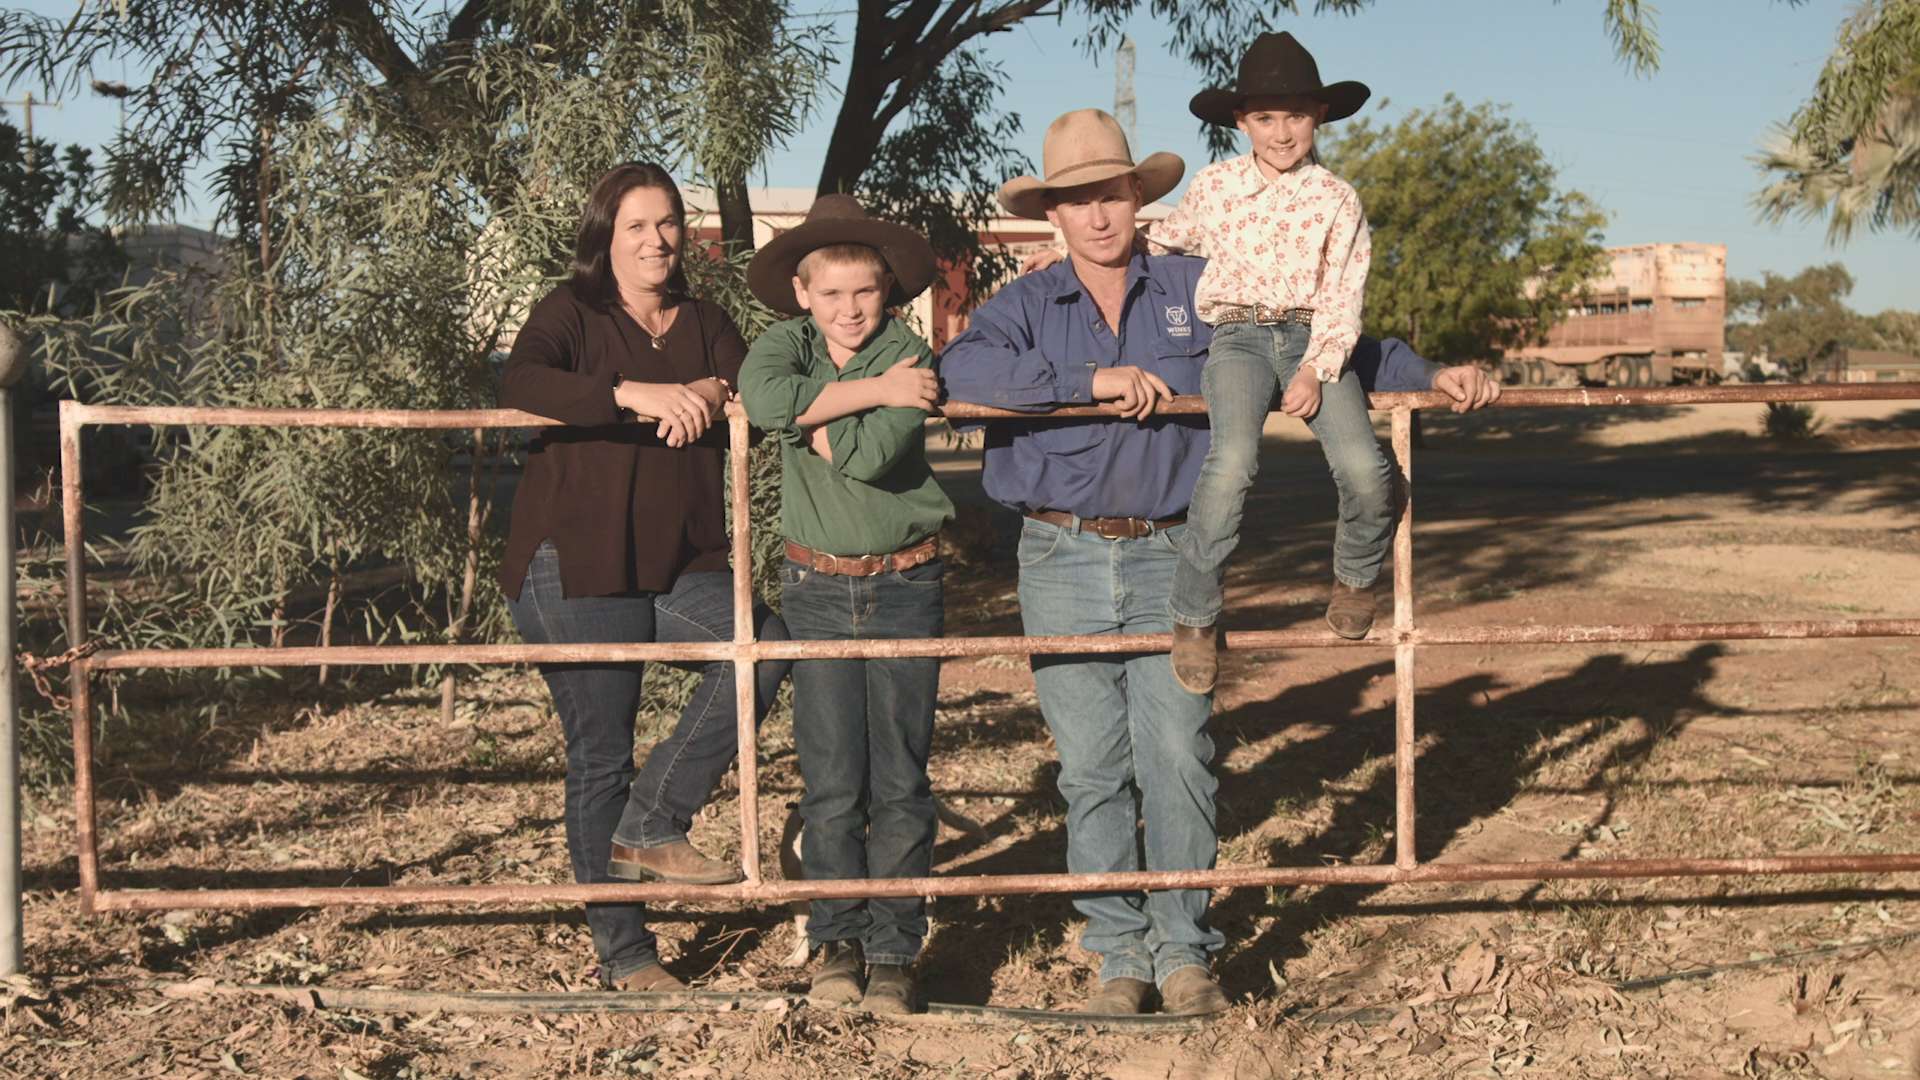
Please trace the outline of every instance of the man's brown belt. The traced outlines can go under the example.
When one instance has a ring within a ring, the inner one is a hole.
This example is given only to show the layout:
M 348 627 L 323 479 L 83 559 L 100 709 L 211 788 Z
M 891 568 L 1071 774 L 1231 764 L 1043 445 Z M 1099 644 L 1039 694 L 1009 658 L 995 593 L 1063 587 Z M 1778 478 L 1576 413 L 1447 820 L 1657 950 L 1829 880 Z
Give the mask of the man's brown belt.
M 1187 520 L 1184 514 L 1158 519 L 1119 517 L 1077 517 L 1067 512 L 1055 510 L 1027 511 L 1026 517 L 1066 529 L 1090 533 L 1111 540 L 1144 538 L 1156 531 L 1182 524 Z
M 1310 327 L 1314 308 L 1293 308 L 1283 309 L 1262 305 L 1229 307 L 1214 313 L 1212 321 L 1215 326 L 1233 323 L 1252 323 L 1256 325 L 1276 325 L 1290 323 Z
M 812 549 L 788 540 L 785 545 L 786 558 L 824 574 L 847 576 L 872 576 L 888 571 L 906 570 L 934 560 L 938 555 L 938 534 L 918 543 L 891 553 L 860 555 L 837 555 Z

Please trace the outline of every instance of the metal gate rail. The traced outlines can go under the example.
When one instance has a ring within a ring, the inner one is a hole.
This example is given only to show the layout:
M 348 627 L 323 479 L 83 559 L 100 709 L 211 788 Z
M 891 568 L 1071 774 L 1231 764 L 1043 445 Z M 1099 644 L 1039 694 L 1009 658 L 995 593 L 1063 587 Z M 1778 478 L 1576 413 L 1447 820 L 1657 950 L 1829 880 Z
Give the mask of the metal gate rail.
M 1421 863 L 1415 845 L 1415 656 L 1419 647 L 1483 644 L 1578 644 L 1766 639 L 1920 637 L 1920 618 L 1599 625 L 1537 624 L 1422 629 L 1413 622 L 1411 421 L 1415 409 L 1447 406 L 1445 394 L 1373 394 L 1371 408 L 1392 411 L 1392 448 L 1407 485 L 1395 542 L 1393 621 L 1360 642 L 1323 631 L 1261 630 L 1223 633 L 1227 647 L 1243 651 L 1309 648 L 1392 648 L 1395 667 L 1395 847 L 1393 865 L 1216 868 L 1209 870 L 1093 874 L 957 875 L 910 879 L 791 881 L 762 878 L 752 666 L 761 660 L 849 657 L 1093 654 L 1166 650 L 1170 634 L 759 642 L 753 639 L 746 421 L 738 405 L 729 405 L 734 626 L 732 643 L 669 644 L 368 646 L 101 651 L 72 661 L 71 691 L 81 911 L 231 909 L 680 900 L 771 904 L 793 899 L 931 895 L 986 895 L 1291 885 L 1920 871 L 1920 853 L 1657 859 L 1585 859 L 1506 863 Z M 128 669 L 667 660 L 732 660 L 738 697 L 741 884 L 720 886 L 657 884 L 424 886 L 123 890 L 101 889 L 94 791 L 92 673 Z M 302 410 L 99 406 L 64 401 L 60 421 L 70 646 L 85 645 L 88 624 L 80 433 L 87 424 L 439 429 L 559 426 L 555 422 L 518 411 Z M 1920 383 L 1633 389 L 1508 391 L 1494 407 L 1587 407 L 1813 401 L 1920 400 Z M 943 410 L 947 418 L 1037 421 L 1116 414 L 1110 407 L 1070 407 L 1039 415 L 956 403 Z M 1161 410 L 1170 414 L 1205 413 L 1203 400 L 1184 396 Z

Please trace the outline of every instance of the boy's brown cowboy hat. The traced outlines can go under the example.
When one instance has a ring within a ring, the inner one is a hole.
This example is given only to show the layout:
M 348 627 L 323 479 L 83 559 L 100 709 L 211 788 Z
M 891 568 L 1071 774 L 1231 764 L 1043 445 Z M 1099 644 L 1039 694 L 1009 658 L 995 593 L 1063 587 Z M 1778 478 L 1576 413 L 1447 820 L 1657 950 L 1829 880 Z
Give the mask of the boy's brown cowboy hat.
M 1364 104 L 1372 93 L 1365 84 L 1352 80 L 1323 85 L 1313 56 L 1288 32 L 1260 34 L 1240 60 L 1236 84 L 1230 88 L 1212 88 L 1201 91 L 1190 102 L 1190 113 L 1206 122 L 1224 126 L 1235 126 L 1234 111 L 1254 97 L 1306 97 L 1327 105 L 1326 123 L 1354 115 Z
M 906 304 L 930 285 L 936 273 L 935 257 L 930 243 L 916 230 L 870 216 L 853 196 L 840 194 L 821 196 L 812 204 L 802 224 L 777 235 L 758 250 L 748 265 L 747 279 L 752 292 L 767 307 L 791 316 L 806 314 L 797 302 L 792 282 L 801 259 L 817 249 L 840 244 L 857 244 L 876 249 L 895 280 L 886 304 L 890 307 Z
M 1150 203 L 1171 192 L 1184 174 L 1184 161 L 1174 154 L 1158 151 L 1136 165 L 1121 126 L 1109 113 L 1096 109 L 1083 109 L 1063 114 L 1050 124 L 1043 143 L 1044 179 L 1023 175 L 1007 182 L 998 191 L 999 202 L 1010 214 L 1027 219 L 1045 219 L 1045 192 L 1088 184 L 1127 174 L 1139 175 L 1142 186 L 1142 204 Z

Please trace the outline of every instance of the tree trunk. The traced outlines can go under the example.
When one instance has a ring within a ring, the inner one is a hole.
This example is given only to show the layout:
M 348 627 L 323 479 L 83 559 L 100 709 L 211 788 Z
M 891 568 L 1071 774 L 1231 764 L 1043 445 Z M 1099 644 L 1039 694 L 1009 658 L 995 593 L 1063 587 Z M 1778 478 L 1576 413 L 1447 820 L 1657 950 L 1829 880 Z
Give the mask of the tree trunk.
M 270 645 L 274 648 L 284 647 L 286 636 L 287 605 L 289 592 L 286 578 L 283 573 L 276 578 L 276 600 L 271 615 Z
M 463 638 L 472 607 L 476 589 L 482 536 L 487 515 L 484 506 L 488 493 L 483 491 L 482 470 L 487 454 L 486 429 L 475 429 L 469 475 L 470 489 L 469 497 L 468 548 L 457 611 L 448 629 L 448 644 L 459 644 Z M 441 719 L 444 726 L 453 723 L 456 701 L 456 673 L 450 666 L 443 676 L 441 688 Z
M 330 571 L 329 586 L 323 614 L 319 643 L 322 648 L 331 646 L 331 633 L 333 621 L 342 589 L 341 576 L 338 557 L 338 543 L 335 541 L 330 544 Z M 328 683 L 329 667 L 323 664 L 319 667 L 317 675 L 317 685 L 324 686 Z
M 745 175 L 725 177 L 716 183 L 715 194 L 721 220 L 722 242 L 726 255 L 731 257 L 743 252 L 752 252 L 755 248 L 751 205 Z
M 882 71 L 888 48 L 886 6 L 869 1 L 861 3 L 854 39 L 848 58 L 848 71 L 841 102 L 824 159 L 816 194 L 851 193 L 868 166 L 897 108 L 882 115 L 887 100 L 889 84 Z M 906 101 L 912 90 L 902 84 L 907 93 L 896 92 L 896 101 Z

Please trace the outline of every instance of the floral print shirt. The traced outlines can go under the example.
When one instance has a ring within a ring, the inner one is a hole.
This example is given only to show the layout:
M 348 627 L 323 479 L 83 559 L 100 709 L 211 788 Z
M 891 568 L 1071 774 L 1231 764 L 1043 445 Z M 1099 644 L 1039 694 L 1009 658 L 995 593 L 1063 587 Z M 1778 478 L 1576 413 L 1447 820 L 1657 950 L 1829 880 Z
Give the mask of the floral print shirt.
M 1196 174 L 1175 211 L 1151 226 L 1147 235 L 1152 253 L 1177 251 L 1209 259 L 1195 294 L 1196 315 L 1211 324 L 1226 307 L 1259 305 L 1313 309 L 1308 347 L 1302 362 L 1323 382 L 1337 380 L 1360 334 L 1363 294 L 1371 257 L 1370 233 L 1356 191 L 1324 167 L 1305 162 L 1271 180 L 1266 177 L 1250 154 L 1207 165 Z

